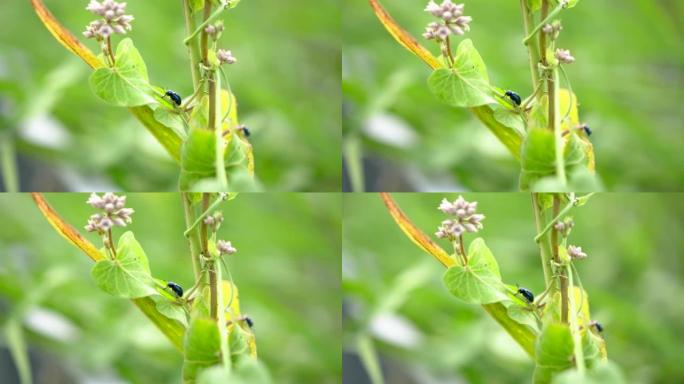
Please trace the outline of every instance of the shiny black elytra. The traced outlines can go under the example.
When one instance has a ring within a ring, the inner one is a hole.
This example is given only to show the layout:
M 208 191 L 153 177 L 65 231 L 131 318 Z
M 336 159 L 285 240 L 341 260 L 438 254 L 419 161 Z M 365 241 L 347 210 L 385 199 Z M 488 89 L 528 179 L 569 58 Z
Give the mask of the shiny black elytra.
M 240 131 L 242 131 L 245 137 L 249 138 L 251 135 L 251 133 L 247 126 L 243 125 L 240 125 L 237 129 Z
M 246 316 L 245 315 L 244 320 L 250 328 L 253 328 L 254 324 L 253 320 L 250 317 Z
M 522 101 L 521 97 L 516 93 L 512 91 L 508 90 L 505 93 L 505 95 L 511 99 L 517 106 L 520 106 Z
M 590 127 L 587 125 L 585 124 L 580 127 L 583 129 L 587 136 L 591 136 L 593 132 L 592 131 Z
M 169 97 L 176 105 L 180 106 L 182 102 L 182 100 L 180 96 L 175 92 L 171 90 L 167 90 L 165 93 L 165 95 Z
M 534 301 L 534 294 L 529 290 L 525 288 L 520 287 L 517 292 L 525 298 L 525 300 L 529 302 L 529 303 L 533 303 Z
M 594 321 L 590 324 L 594 326 L 599 333 L 602 333 L 604 329 L 604 327 L 599 322 L 595 321 Z
M 183 288 L 179 285 L 173 282 L 169 281 L 167 284 L 167 287 L 171 289 L 176 295 L 178 297 L 182 297 L 184 292 L 183 293 Z

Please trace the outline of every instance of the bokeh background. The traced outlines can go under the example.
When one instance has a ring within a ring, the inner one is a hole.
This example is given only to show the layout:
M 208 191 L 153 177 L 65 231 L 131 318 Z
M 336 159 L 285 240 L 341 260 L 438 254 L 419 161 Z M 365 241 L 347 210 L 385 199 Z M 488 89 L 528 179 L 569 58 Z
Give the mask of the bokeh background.
M 182 357 L 159 331 L 127 300 L 114 298 L 97 288 L 89 273 L 94 263 L 56 233 L 41 215 L 28 195 L 0 195 L 0 321 L 0 383 L 17 383 L 15 366 L 9 356 L 6 334 L 8 319 L 18 320 L 26 343 L 36 383 L 180 383 Z M 341 374 L 340 265 L 340 196 L 332 194 L 243 194 L 222 205 L 225 221 L 218 236 L 232 241 L 239 252 L 227 260 L 240 293 L 241 310 L 254 320 L 259 358 L 268 367 L 275 383 L 338 383 Z M 136 210 L 130 228 L 146 251 L 154 276 L 179 283 L 187 289 L 192 285 L 192 268 L 183 232 L 184 226 L 181 201 L 178 194 L 128 194 L 128 205 Z M 64 218 L 78 228 L 82 228 L 93 209 L 85 204 L 87 194 L 48 194 L 47 199 Z M 88 239 L 98 244 L 97 235 L 87 234 Z
M 581 120 L 592 126 L 598 173 L 607 191 L 680 191 L 684 184 L 684 110 L 680 105 L 684 93 L 684 2 L 675 0 L 583 1 L 562 15 L 564 29 L 558 44 L 571 50 L 577 61 L 565 67 L 579 101 Z M 348 0 L 343 9 L 343 130 L 346 138 L 358 131 L 363 147 L 367 191 L 440 191 L 444 190 L 517 191 L 519 165 L 492 134 L 467 111 L 442 104 L 431 95 L 426 84 L 430 71 L 426 65 L 394 41 L 380 24 L 365 0 Z M 491 0 L 487 1 L 466 1 L 465 14 L 473 16 L 472 29 L 465 37 L 471 38 L 486 63 L 492 83 L 503 88 L 516 90 L 524 97 L 532 92 L 527 53 L 521 44 L 523 37 L 522 19 L 518 1 Z M 382 0 L 383 4 L 394 18 L 436 55 L 439 48 L 419 37 L 433 17 L 423 11 L 428 0 Z M 351 187 L 345 179 L 345 191 Z
M 28 1 L 7 1 L 0 13 L 0 140 L 4 152 L 16 150 L 22 191 L 84 191 L 99 190 L 152 191 L 177 190 L 178 168 L 148 132 L 123 108 L 110 108 L 92 94 L 87 81 L 91 70 L 56 42 L 34 14 Z M 249 0 L 227 13 L 221 45 L 233 51 L 239 62 L 226 70 L 232 87 L 238 99 L 241 122 L 250 127 L 256 159 L 256 173 L 264 189 L 270 191 L 339 191 L 341 182 L 340 129 L 340 18 L 341 6 L 338 0 L 303 0 L 276 6 L 269 0 Z M 182 42 L 185 35 L 181 1 L 155 0 L 129 0 L 127 9 L 135 18 L 130 36 L 145 59 L 152 83 L 188 96 L 192 88 L 187 52 Z M 45 0 L 46 6 L 78 37 L 94 16 L 85 10 L 88 0 L 69 1 Z M 98 50 L 97 43 L 83 40 L 91 49 Z
M 378 352 L 387 384 L 531 383 L 533 365 L 529 358 L 501 328 L 478 306 L 465 304 L 452 297 L 442 285 L 443 266 L 411 242 L 394 223 L 377 194 L 345 195 L 343 238 L 343 287 L 344 383 L 370 383 L 358 357 L 358 337 L 369 337 Z M 576 264 L 584 287 L 589 294 L 592 317 L 604 325 L 609 358 L 621 367 L 629 382 L 635 384 L 684 382 L 684 367 L 681 363 L 684 333 L 684 309 L 680 299 L 684 293 L 684 238 L 684 194 L 597 194 L 584 206 L 573 210 L 575 225 L 568 243 L 581 246 L 590 257 Z M 530 194 L 512 193 L 508 194 L 463 194 L 468 201 L 479 201 L 478 211 L 486 215 L 481 234 L 497 259 L 505 282 L 526 287 L 537 293 L 543 290 L 543 277 L 538 250 L 534 241 L 535 227 Z M 444 247 L 449 246 L 432 235 L 445 216 L 436 208 L 443 197 L 455 199 L 457 194 L 393 194 L 403 211 L 424 231 Z M 470 242 L 476 236 L 468 235 L 465 241 Z

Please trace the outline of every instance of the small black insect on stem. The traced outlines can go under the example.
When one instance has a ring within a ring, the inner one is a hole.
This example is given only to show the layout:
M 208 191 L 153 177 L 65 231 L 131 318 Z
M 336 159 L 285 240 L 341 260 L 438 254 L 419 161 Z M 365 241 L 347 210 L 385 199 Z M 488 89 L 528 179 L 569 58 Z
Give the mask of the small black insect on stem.
M 529 290 L 525 288 L 521 287 L 519 287 L 517 292 L 522 296 L 524 297 L 527 302 L 531 304 L 534 303 L 534 298 L 535 300 L 534 294 Z
M 167 282 L 167 287 L 171 289 L 177 297 L 181 298 L 183 295 L 183 288 L 179 285 L 171 281 Z
M 165 95 L 169 97 L 177 106 L 180 106 L 182 104 L 182 100 L 180 96 L 175 92 L 172 90 L 167 90 L 165 93 Z
M 505 96 L 506 96 L 512 100 L 517 106 L 520 106 L 522 102 L 522 100 L 520 96 L 517 93 L 510 90 L 508 90 L 505 92 Z

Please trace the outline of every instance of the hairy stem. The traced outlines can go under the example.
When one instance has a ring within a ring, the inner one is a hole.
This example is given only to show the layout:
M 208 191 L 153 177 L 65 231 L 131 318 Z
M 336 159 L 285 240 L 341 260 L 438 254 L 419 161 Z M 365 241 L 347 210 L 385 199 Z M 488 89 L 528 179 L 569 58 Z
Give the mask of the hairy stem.
M 551 266 L 551 255 L 548 248 L 548 239 L 545 234 L 542 234 L 542 229 L 544 226 L 544 221 L 543 208 L 539 201 L 539 194 L 535 193 L 531 194 L 533 204 L 536 227 L 537 232 L 541 235 L 538 240 L 535 239 L 539 246 L 545 281 L 545 285 L 548 287 L 552 285 L 553 281 L 553 274 Z
M 535 27 L 531 32 L 527 33 L 526 37 L 523 41 L 524 44 L 526 44 L 533 39 L 536 34 L 540 31 L 543 26 L 547 24 L 561 12 L 565 8 L 565 4 L 561 2 L 549 13 L 548 2 L 547 0 L 543 0 L 541 14 L 541 22 L 535 26 Z
M 537 46 L 526 39 L 524 43 L 528 50 L 530 68 L 533 87 L 534 90 L 538 89 L 540 81 L 538 65 L 540 61 L 540 54 Z M 533 17 L 533 13 L 527 5 L 527 0 L 520 0 L 523 17 L 523 20 L 525 35 L 529 36 L 531 32 L 530 29 L 532 27 L 534 19 Z
M 187 43 L 191 66 L 191 71 L 195 93 L 197 92 L 201 84 L 201 76 L 199 71 L 200 55 L 199 47 L 195 41 L 189 41 Z M 186 33 L 189 35 L 196 30 L 196 23 L 192 14 L 192 10 L 189 3 L 189 0 L 183 0 L 183 6 L 185 23 Z
M 577 202 L 573 193 L 569 203 L 556 215 L 555 215 L 553 219 L 547 223 L 543 230 L 535 237 L 535 242 L 539 242 L 540 240 L 553 226 L 556 223 L 565 216 L 576 203 Z
M 202 277 L 201 274 L 202 266 L 200 257 L 200 248 L 197 235 L 197 231 L 193 231 L 196 225 L 198 219 L 195 218 L 195 212 L 193 208 L 189 193 L 184 191 L 181 195 L 184 211 L 186 227 L 189 228 L 185 231 L 184 235 L 188 240 L 192 260 L 194 276 L 195 276 L 195 281 L 199 281 Z
M 561 270 L 558 276 L 561 298 L 561 322 L 568 323 L 568 282 L 565 270 Z M 560 265 L 561 261 L 559 255 L 559 249 L 558 232 L 555 227 L 551 231 L 551 243 L 553 259 L 556 265 Z M 553 194 L 553 216 L 556 217 L 560 214 L 560 198 L 558 194 Z
M 205 1 L 205 4 L 203 12 L 203 22 L 197 30 L 201 32 L 200 39 L 200 46 L 202 57 L 203 62 L 205 66 L 208 66 L 208 35 L 204 29 L 208 22 L 210 15 L 211 17 L 212 5 L 211 1 Z M 196 35 L 196 31 L 190 38 Z

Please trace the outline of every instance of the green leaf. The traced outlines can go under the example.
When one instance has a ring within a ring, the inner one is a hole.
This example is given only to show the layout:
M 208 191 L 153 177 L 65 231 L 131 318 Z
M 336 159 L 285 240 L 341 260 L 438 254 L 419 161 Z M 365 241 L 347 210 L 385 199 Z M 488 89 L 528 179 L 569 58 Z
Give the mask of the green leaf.
M 458 107 L 474 107 L 496 102 L 492 96 L 488 76 L 484 62 L 470 40 L 466 39 L 459 44 L 455 57 L 454 67 L 450 69 L 442 68 L 435 70 L 428 79 L 428 85 L 433 94 L 441 101 L 447 104 Z
M 535 128 L 530 130 L 521 148 L 521 170 L 520 186 L 522 190 L 529 190 L 532 183 L 541 178 L 548 176 L 555 175 L 555 161 L 554 136 L 552 132 L 546 129 L 540 128 Z
M 505 126 L 513 129 L 517 132 L 522 136 L 525 131 L 525 124 L 523 120 L 521 115 L 517 112 L 503 107 L 500 107 L 495 110 L 493 115 L 496 120 L 500 123 Z
M 544 328 L 538 339 L 536 347 L 536 364 L 533 379 L 533 384 L 546 384 L 551 383 L 552 378 L 556 375 L 572 366 L 573 348 L 573 342 L 571 333 L 569 328 L 566 324 L 558 323 L 548 323 Z
M 105 67 L 97 69 L 90 77 L 91 90 L 100 98 L 111 105 L 129 107 L 144 105 L 155 102 L 149 82 L 146 66 L 140 54 L 134 46 L 130 38 L 126 38 L 119 43 L 116 52 L 116 62 L 113 68 Z
M 156 121 L 172 130 L 174 134 L 183 140 L 187 139 L 186 138 L 185 126 L 182 119 L 179 114 L 172 111 L 162 106 L 160 106 L 154 110 L 154 118 Z
M 520 305 L 511 301 L 507 301 L 503 304 L 507 306 L 507 313 L 510 318 L 520 324 L 525 325 L 531 328 L 532 330 L 537 331 L 539 330 L 539 326 L 536 318 L 533 312 L 529 308 Z
M 569 370 L 560 374 L 553 379 L 552 384 L 604 384 L 608 383 L 613 384 L 625 384 L 626 382 L 624 375 L 618 367 L 613 363 L 609 361 L 606 361 L 586 371 L 585 375 L 581 375 L 577 370 Z
M 218 191 L 219 184 L 212 184 L 216 177 L 216 137 L 213 131 L 205 129 L 192 129 L 187 140 L 182 146 L 181 161 L 180 187 L 181 191 L 193 191 L 198 183 L 205 187 L 213 187 L 203 192 Z M 226 172 L 230 179 L 233 175 L 240 174 L 240 170 L 248 169 L 249 160 L 247 156 L 247 147 L 238 139 L 233 138 L 225 150 L 225 160 Z M 251 187 L 242 180 L 241 184 L 229 185 L 233 192 L 239 187 Z
M 474 304 L 486 304 L 498 302 L 508 299 L 501 277 L 496 260 L 482 238 L 477 238 L 471 244 L 468 251 L 468 264 L 465 266 L 456 265 L 449 268 L 445 273 L 443 277 L 444 283 L 451 294 L 460 299 L 466 302 Z
M 184 361 L 182 371 L 183 380 L 185 384 L 195 383 L 201 371 L 211 366 L 218 365 L 221 361 L 220 333 L 216 322 L 209 318 L 198 317 L 193 319 L 187 332 L 184 343 Z
M 501 142 L 517 160 L 520 158 L 521 146 L 523 136 L 516 130 L 506 126 L 497 120 L 494 115 L 494 110 L 490 106 L 484 105 L 485 106 L 474 107 L 470 109 L 490 130 Z
M 251 359 L 243 361 L 239 364 L 235 365 L 233 369 L 229 371 L 222 367 L 212 367 L 203 371 L 199 376 L 197 384 L 223 384 L 227 383 L 234 384 L 269 384 L 272 382 L 269 374 L 265 366 L 256 360 Z
M 138 298 L 148 296 L 156 293 L 154 286 L 154 282 L 151 276 L 148 261 L 143 249 L 135 239 L 132 232 L 128 231 L 119 238 L 115 259 L 106 259 L 98 261 L 92 269 L 91 274 L 97 285 L 106 292 L 115 296 L 125 298 Z
M 155 300 L 155 305 L 158 312 L 170 319 L 178 321 L 186 327 L 188 326 L 187 317 L 185 312 L 182 306 L 178 303 L 173 302 L 165 297 L 159 296 L 154 296 L 152 300 Z

